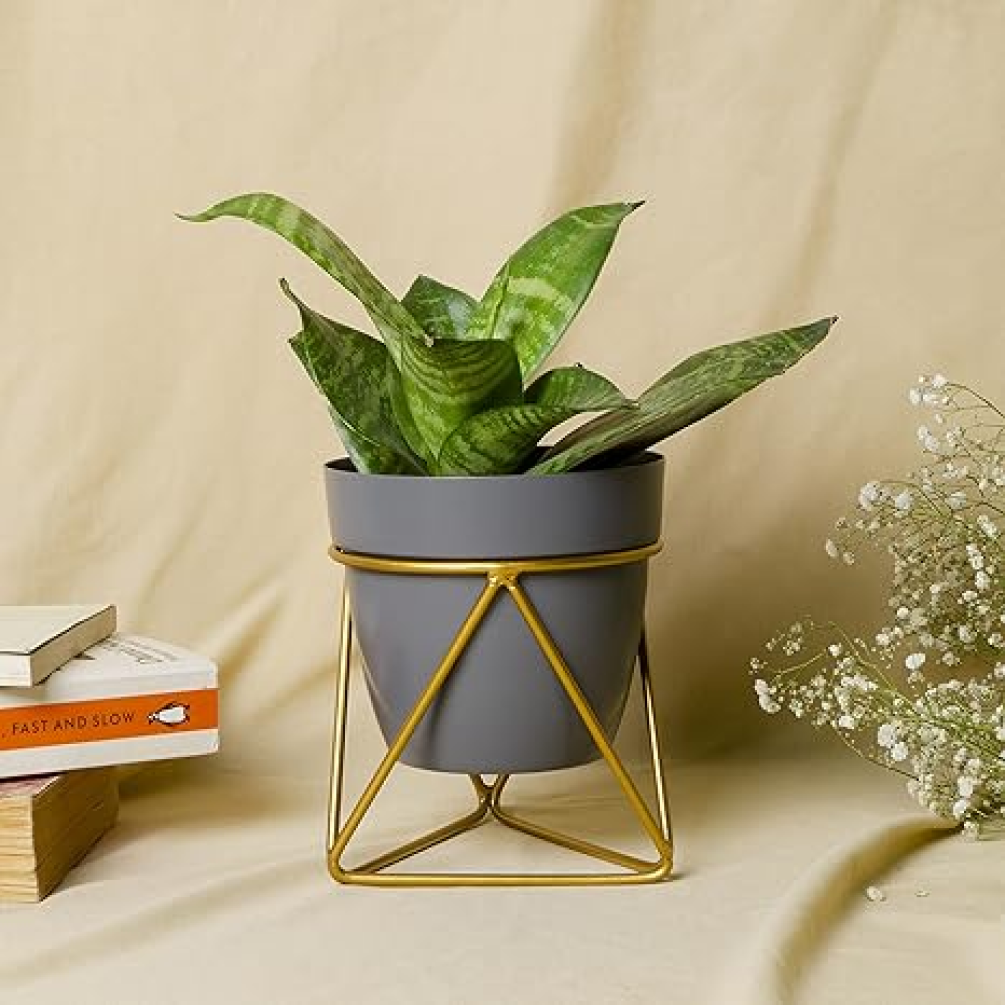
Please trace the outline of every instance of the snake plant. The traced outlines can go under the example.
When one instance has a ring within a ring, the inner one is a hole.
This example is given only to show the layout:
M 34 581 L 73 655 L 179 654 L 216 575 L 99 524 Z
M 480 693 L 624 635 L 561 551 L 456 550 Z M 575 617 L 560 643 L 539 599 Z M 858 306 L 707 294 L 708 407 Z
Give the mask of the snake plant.
M 705 350 L 677 365 L 633 401 L 602 375 L 578 365 L 539 372 L 589 295 L 623 221 L 642 203 L 619 203 L 585 207 L 564 214 L 534 235 L 503 264 L 480 299 L 425 276 L 419 276 L 401 299 L 396 298 L 330 228 L 298 206 L 274 194 L 254 193 L 227 199 L 185 220 L 203 222 L 229 216 L 252 222 L 283 237 L 308 256 L 363 305 L 380 339 L 321 315 L 296 296 L 284 280 L 280 285 L 300 313 L 301 330 L 290 339 L 291 348 L 326 401 L 338 434 L 358 471 L 377 474 L 448 475 L 548 474 L 616 463 L 692 424 L 793 365 L 827 335 L 835 317 Z M 600 413 L 552 445 L 540 446 L 547 433 L 564 421 L 590 413 Z

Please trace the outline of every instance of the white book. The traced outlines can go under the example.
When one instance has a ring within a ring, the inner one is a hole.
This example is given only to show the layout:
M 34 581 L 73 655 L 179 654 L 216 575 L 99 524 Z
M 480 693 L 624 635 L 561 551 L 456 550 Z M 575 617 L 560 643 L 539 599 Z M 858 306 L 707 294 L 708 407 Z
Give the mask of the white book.
M 0 606 L 0 686 L 29 686 L 37 684 L 59 667 L 91 646 L 112 634 L 116 628 L 116 608 L 110 605 L 62 605 L 58 606 Z
M 219 747 L 218 671 L 214 662 L 183 648 L 140 636 L 114 634 L 54 671 L 43 683 L 33 687 L 0 689 L 0 778 L 47 773 L 214 753 Z

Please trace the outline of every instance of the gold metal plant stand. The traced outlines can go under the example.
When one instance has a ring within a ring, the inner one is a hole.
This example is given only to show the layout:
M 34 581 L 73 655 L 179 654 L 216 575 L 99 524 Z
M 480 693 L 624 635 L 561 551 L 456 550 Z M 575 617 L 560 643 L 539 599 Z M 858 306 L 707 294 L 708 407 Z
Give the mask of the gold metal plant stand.
M 330 548 L 331 558 L 346 567 L 380 573 L 484 577 L 484 588 L 351 813 L 342 822 L 342 802 L 353 625 L 347 587 L 343 587 L 327 847 L 328 868 L 332 878 L 341 883 L 393 887 L 600 885 L 643 884 L 665 880 L 671 872 L 673 853 L 668 804 L 645 634 L 640 637 L 637 663 L 640 677 L 655 785 L 658 823 L 610 742 L 575 677 L 520 582 L 521 575 L 555 574 L 623 565 L 648 559 L 661 549 L 659 543 L 640 548 L 578 556 L 504 561 L 399 560 Z M 356 867 L 343 866 L 342 855 L 429 708 L 459 662 L 461 656 L 498 595 L 507 590 L 613 774 L 628 803 L 657 850 L 656 860 L 641 859 L 525 820 L 503 806 L 502 795 L 510 776 L 504 774 L 487 783 L 480 775 L 468 775 L 475 792 L 476 806 L 467 814 Z M 491 819 L 517 831 L 619 867 L 621 872 L 547 873 L 390 873 L 383 870 L 474 828 Z

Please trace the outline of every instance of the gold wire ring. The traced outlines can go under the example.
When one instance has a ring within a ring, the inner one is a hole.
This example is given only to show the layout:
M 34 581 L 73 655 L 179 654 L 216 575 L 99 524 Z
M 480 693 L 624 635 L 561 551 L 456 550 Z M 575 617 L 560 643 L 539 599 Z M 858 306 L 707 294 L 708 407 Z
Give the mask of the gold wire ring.
M 493 575 L 503 578 L 520 573 L 543 573 L 573 571 L 619 566 L 645 560 L 660 552 L 662 548 L 662 541 L 635 548 L 590 554 L 533 558 L 454 560 L 399 558 L 349 551 L 334 545 L 329 549 L 329 555 L 335 562 L 351 568 L 368 571 L 403 574 L 432 575 Z

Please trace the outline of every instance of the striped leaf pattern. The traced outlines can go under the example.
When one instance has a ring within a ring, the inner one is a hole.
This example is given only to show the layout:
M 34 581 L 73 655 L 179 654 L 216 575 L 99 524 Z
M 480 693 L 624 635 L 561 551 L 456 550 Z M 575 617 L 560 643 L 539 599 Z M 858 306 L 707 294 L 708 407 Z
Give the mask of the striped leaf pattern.
M 459 426 L 445 441 L 434 471 L 440 475 L 497 475 L 518 472 L 524 463 L 533 453 L 539 441 L 549 430 L 578 414 L 578 410 L 554 405 L 521 404 L 513 406 L 490 409 L 472 416 Z
M 434 465 L 435 457 L 429 449 L 413 417 L 405 391 L 404 382 L 398 369 L 388 355 L 386 385 L 390 400 L 393 417 L 403 437 L 414 455 L 420 457 L 428 473 Z
M 223 217 L 233 217 L 254 223 L 283 237 L 313 260 L 362 304 L 381 334 L 395 362 L 400 364 L 400 342 L 407 337 L 425 337 L 421 326 L 402 305 L 334 232 L 311 214 L 284 198 L 268 193 L 250 193 L 225 200 L 198 214 L 181 217 L 192 222 L 207 222 Z
M 403 305 L 429 335 L 439 338 L 465 339 L 470 317 L 478 302 L 466 293 L 421 274 L 412 284 L 402 301 Z
M 685 360 L 654 384 L 639 398 L 637 410 L 602 416 L 576 430 L 547 451 L 543 458 L 528 469 L 531 474 L 548 474 L 568 471 L 590 462 L 595 465 L 614 463 L 664 439 L 721 408 L 766 380 L 783 373 L 823 340 L 836 320 L 832 316 L 807 325 L 705 350 Z
M 607 379 L 582 367 L 557 368 L 541 376 L 527 389 L 524 404 L 492 409 L 473 416 L 460 425 L 446 440 L 436 467 L 437 473 L 455 475 L 482 475 L 515 473 L 534 452 L 540 439 L 557 425 L 584 412 L 632 407 L 632 403 Z
M 506 342 L 439 339 L 428 345 L 423 341 L 410 338 L 402 343 L 402 376 L 405 399 L 414 422 L 426 445 L 428 456 L 438 457 L 444 441 L 460 424 L 471 416 L 487 409 L 522 402 L 522 391 L 519 367 L 513 347 Z
M 540 376 L 526 389 L 525 398 L 527 402 L 542 405 L 556 405 L 582 411 L 599 411 L 625 407 L 632 404 L 613 383 L 601 375 L 580 366 L 555 368 Z
M 555 347 L 590 293 L 609 252 L 621 222 L 642 203 L 616 203 L 582 208 L 563 215 L 530 238 L 500 269 L 471 317 L 467 332 L 468 338 L 509 340 L 514 344 L 525 380 L 535 372 Z
M 423 469 L 399 431 L 393 412 L 387 382 L 389 356 L 387 348 L 379 341 L 363 333 L 328 319 L 314 311 L 294 295 L 284 281 L 283 289 L 300 311 L 303 329 L 290 340 L 291 347 L 317 387 L 328 401 L 330 413 L 342 440 L 357 470 L 368 473 L 422 473 Z

